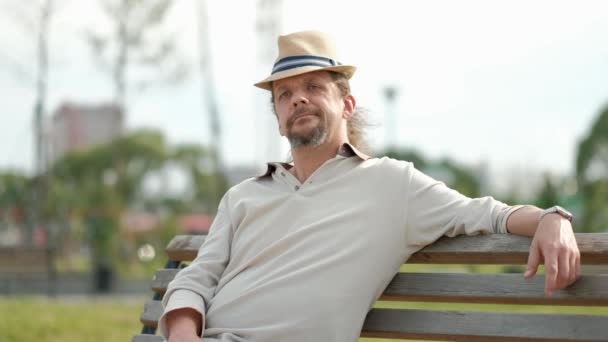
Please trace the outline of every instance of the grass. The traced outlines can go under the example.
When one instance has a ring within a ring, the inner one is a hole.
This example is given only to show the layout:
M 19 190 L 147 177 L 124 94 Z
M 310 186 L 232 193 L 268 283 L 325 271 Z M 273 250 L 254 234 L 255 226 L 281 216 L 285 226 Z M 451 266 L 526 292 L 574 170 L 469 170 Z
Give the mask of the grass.
M 608 307 L 578 306 L 560 306 L 538 305 L 482 304 L 450 303 L 409 302 L 400 302 L 378 301 L 373 308 L 400 309 L 442 310 L 467 311 L 492 312 L 530 313 L 582 314 L 589 315 L 608 315 Z
M 130 341 L 132 336 L 142 329 L 138 319 L 142 310 L 144 299 L 124 302 L 119 299 L 103 299 L 99 298 L 51 299 L 43 297 L 0 297 L 0 311 L 2 318 L 0 322 L 0 340 L 6 342 L 37 341 L 60 342 L 105 341 Z

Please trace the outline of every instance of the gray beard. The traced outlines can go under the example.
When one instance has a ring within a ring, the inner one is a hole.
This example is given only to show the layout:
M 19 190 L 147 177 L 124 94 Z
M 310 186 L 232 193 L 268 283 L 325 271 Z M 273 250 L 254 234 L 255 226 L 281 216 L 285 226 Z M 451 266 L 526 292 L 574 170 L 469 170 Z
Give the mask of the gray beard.
M 287 137 L 292 149 L 293 148 L 297 148 L 307 146 L 318 146 L 322 144 L 326 139 L 327 135 L 327 131 L 319 127 L 315 127 L 309 134 L 305 135 L 288 135 Z

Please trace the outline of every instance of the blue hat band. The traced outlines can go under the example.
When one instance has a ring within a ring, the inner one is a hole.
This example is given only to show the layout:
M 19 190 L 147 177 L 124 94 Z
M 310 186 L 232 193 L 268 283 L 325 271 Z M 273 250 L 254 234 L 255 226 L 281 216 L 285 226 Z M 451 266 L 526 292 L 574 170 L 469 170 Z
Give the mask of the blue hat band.
M 305 55 L 303 56 L 294 56 L 286 57 L 276 62 L 273 67 L 272 74 L 283 71 L 295 68 L 306 66 L 312 66 L 327 67 L 343 65 L 341 63 L 329 58 L 317 56 L 309 56 Z

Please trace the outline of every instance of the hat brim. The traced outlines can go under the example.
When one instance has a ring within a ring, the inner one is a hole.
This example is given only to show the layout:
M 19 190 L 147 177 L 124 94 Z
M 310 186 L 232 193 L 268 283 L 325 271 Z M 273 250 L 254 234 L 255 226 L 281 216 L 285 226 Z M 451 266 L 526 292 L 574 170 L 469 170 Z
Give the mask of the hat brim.
M 291 69 L 279 72 L 274 74 L 263 80 L 259 82 L 254 84 L 257 87 L 267 90 L 272 91 L 272 82 L 278 80 L 295 76 L 311 72 L 318 71 L 333 71 L 341 73 L 345 75 L 349 79 L 351 78 L 356 70 L 356 66 L 346 65 L 341 65 L 337 66 L 326 67 L 312 66 L 305 66 Z

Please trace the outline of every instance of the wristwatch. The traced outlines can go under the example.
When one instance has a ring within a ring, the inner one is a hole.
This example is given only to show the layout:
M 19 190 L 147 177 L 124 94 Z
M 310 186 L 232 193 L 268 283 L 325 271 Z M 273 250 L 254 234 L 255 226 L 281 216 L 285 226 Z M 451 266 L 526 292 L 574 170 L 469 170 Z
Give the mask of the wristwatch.
M 573 217 L 572 213 L 571 213 L 560 206 L 554 206 L 552 207 L 544 210 L 540 213 L 539 218 L 539 222 L 546 215 L 552 213 L 556 213 L 560 215 L 564 218 L 571 222 L 572 222 Z

